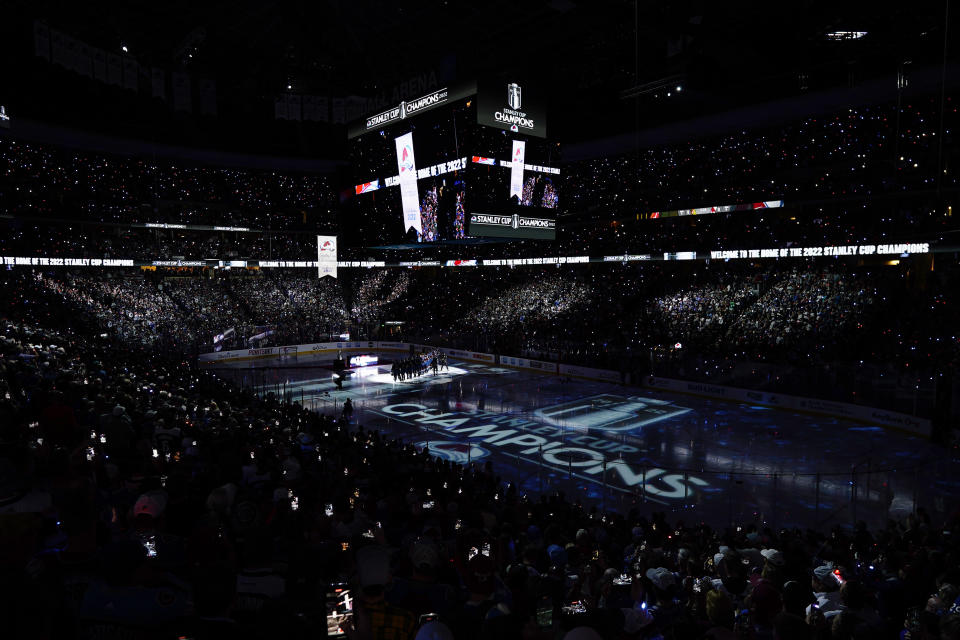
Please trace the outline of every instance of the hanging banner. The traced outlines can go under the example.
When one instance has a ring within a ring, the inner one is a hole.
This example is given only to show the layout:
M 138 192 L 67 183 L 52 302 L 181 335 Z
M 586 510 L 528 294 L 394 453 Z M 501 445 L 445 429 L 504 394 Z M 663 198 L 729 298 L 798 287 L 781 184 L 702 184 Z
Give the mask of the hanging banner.
M 337 279 L 337 236 L 323 236 L 317 235 L 318 255 L 317 261 L 318 269 L 318 277 L 330 276 Z
M 417 173 L 414 154 L 412 132 L 403 135 L 395 139 L 400 188 L 401 192 L 402 208 L 404 216 L 404 233 L 413 227 L 419 235 L 423 234 L 419 202 L 419 194 L 417 184 Z
M 514 140 L 513 143 L 511 159 L 510 198 L 516 196 L 521 203 L 523 199 L 523 180 L 525 147 L 525 141 Z

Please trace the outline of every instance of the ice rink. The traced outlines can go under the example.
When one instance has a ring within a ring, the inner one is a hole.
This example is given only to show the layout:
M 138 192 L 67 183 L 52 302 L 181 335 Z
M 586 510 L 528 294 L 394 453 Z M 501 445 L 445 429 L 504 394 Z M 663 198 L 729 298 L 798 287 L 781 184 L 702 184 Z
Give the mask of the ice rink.
M 450 361 L 448 370 L 394 383 L 388 363 L 355 369 L 339 391 L 334 385 L 329 356 L 285 361 L 221 364 L 218 373 L 263 394 L 276 393 L 315 410 L 339 415 L 347 397 L 354 403 L 353 424 L 376 429 L 428 448 L 432 454 L 465 464 L 492 464 L 496 473 L 530 495 L 560 491 L 587 504 L 625 511 L 635 506 L 652 511 L 690 512 L 679 517 L 717 525 L 754 522 L 763 526 L 845 527 L 860 519 L 879 527 L 890 517 L 903 517 L 919 506 L 938 518 L 955 510 L 960 466 L 942 448 L 916 437 L 864 423 L 613 384 L 574 380 L 490 365 Z

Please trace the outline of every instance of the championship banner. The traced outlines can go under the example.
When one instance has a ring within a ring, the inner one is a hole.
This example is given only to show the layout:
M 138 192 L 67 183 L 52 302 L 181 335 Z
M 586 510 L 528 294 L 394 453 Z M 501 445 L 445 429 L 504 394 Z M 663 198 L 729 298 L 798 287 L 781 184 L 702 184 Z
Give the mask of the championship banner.
M 401 192 L 402 207 L 404 218 L 404 230 L 405 234 L 412 226 L 420 235 L 423 231 L 420 213 L 419 198 L 417 183 L 417 173 L 413 147 L 412 132 L 403 135 L 395 139 L 400 188 Z
M 317 235 L 318 255 L 317 259 L 318 273 L 318 277 L 330 276 L 337 279 L 337 268 L 338 264 L 337 257 L 337 236 L 323 236 Z
M 525 147 L 525 141 L 514 140 L 513 143 L 511 159 L 512 164 L 511 168 L 510 197 L 516 196 L 521 203 L 523 199 L 523 180 Z

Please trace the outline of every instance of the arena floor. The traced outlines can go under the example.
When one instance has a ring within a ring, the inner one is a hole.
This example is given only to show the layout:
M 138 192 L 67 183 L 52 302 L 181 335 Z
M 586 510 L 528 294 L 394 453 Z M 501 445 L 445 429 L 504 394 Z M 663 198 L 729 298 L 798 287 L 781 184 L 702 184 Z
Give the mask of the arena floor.
M 604 383 L 572 380 L 487 365 L 451 361 L 448 370 L 395 384 L 387 364 L 359 368 L 338 391 L 333 383 L 328 357 L 285 361 L 221 364 L 220 374 L 263 393 L 278 392 L 319 411 L 339 413 L 347 397 L 354 403 L 354 422 L 427 447 L 435 455 L 463 463 L 492 463 L 497 474 L 527 494 L 562 491 L 568 498 L 625 512 L 635 505 L 644 510 L 674 512 L 673 519 L 702 520 L 718 527 L 733 522 L 773 527 L 796 526 L 826 528 L 862 520 L 875 527 L 908 514 L 917 506 L 930 512 L 936 522 L 956 509 L 960 486 L 960 465 L 943 449 L 916 437 L 862 423 Z

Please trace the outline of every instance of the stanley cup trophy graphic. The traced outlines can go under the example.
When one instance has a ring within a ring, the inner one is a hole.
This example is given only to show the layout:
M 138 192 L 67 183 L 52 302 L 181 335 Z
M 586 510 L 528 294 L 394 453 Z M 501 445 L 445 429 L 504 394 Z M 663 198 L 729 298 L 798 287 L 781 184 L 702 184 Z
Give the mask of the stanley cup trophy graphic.
M 519 110 L 521 106 L 521 87 L 515 83 L 511 83 L 507 85 L 508 93 L 508 103 L 511 108 L 515 110 Z

